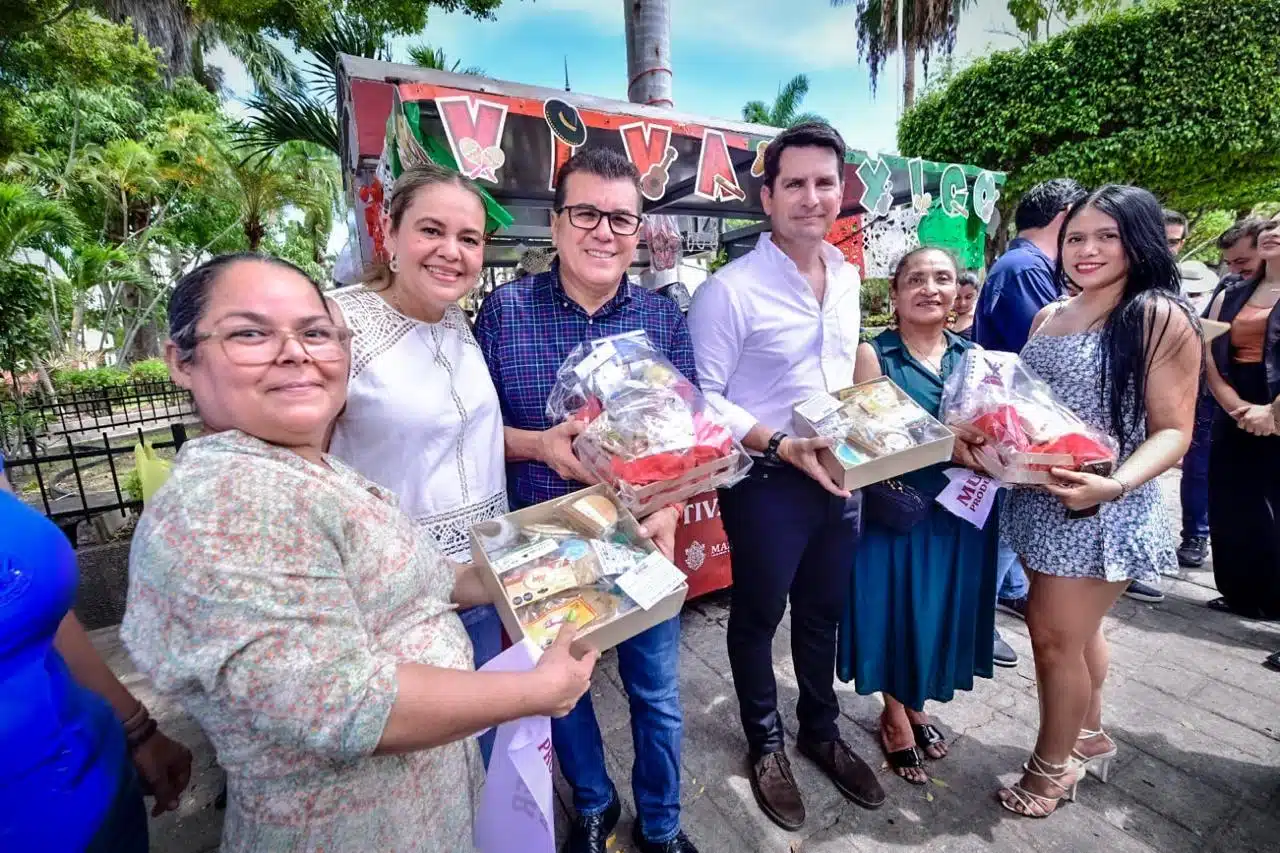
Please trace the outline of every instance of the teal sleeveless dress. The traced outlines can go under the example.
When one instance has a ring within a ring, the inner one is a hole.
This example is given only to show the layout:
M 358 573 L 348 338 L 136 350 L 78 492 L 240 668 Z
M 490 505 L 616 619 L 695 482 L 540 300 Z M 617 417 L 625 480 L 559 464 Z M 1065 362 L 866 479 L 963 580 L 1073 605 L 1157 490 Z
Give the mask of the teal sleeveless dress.
M 849 597 L 839 631 L 838 678 L 855 684 L 858 694 L 885 692 L 917 711 L 928 701 L 950 701 L 956 689 L 971 690 L 975 675 L 991 678 L 999 523 L 994 512 L 982 531 L 933 502 L 927 516 L 903 534 L 867 521 L 853 563 Z M 943 383 L 972 343 L 948 331 L 940 378 L 912 357 L 895 330 L 886 330 L 872 341 L 883 372 L 933 416 L 939 412 Z M 948 484 L 943 472 L 953 464 L 946 462 L 904 475 L 900 480 L 933 498 Z

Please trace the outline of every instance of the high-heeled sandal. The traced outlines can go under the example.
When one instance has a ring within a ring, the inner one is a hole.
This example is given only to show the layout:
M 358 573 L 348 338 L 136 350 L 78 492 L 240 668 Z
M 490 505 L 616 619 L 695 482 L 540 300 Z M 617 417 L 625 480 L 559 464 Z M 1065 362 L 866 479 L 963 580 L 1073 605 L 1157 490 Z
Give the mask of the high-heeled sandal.
M 1080 776 L 1078 761 L 1072 758 L 1061 764 L 1054 764 L 1044 761 L 1034 751 L 1024 767 L 1027 774 L 1043 778 L 1062 792 L 1056 796 L 1039 794 L 1024 788 L 1020 780 L 999 793 L 1009 792 L 1010 797 L 999 796 L 1003 808 L 1020 816 L 1041 820 L 1053 813 L 1061 800 L 1074 801 Z M 1063 779 L 1071 775 L 1070 785 Z
M 1086 740 L 1097 737 L 1105 737 L 1111 748 L 1105 752 L 1090 756 L 1085 755 L 1075 748 L 1072 749 L 1072 757 L 1082 769 L 1082 776 L 1086 773 L 1092 773 L 1104 784 L 1108 782 L 1109 769 L 1118 752 L 1118 748 L 1114 740 L 1102 730 L 1081 729 L 1077 741 Z

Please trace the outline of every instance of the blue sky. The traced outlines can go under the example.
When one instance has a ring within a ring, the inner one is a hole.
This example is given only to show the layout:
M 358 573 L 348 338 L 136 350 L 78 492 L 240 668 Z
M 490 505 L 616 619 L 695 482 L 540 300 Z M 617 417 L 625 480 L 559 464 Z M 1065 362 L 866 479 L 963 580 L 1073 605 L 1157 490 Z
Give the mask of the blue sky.
M 742 105 L 753 99 L 771 101 L 780 85 L 798 73 L 808 74 L 812 86 L 803 108 L 829 118 L 854 147 L 886 152 L 895 150 L 899 72 L 896 62 L 882 75 L 877 96 L 870 92 L 868 68 L 858 61 L 853 7 L 832 9 L 828 0 L 671 0 L 674 103 L 680 111 L 715 117 L 740 118 Z M 566 54 L 573 90 L 625 101 L 627 80 L 622 0 L 506 0 L 493 21 L 477 21 L 461 14 L 433 14 L 423 35 L 395 40 L 396 60 L 406 59 L 408 45 L 424 41 L 469 65 L 481 66 L 489 77 L 561 89 Z M 956 55 L 960 60 L 1017 44 L 1013 38 L 995 33 L 1013 28 L 1002 0 L 981 0 L 961 18 Z M 220 50 L 211 59 L 227 69 L 229 86 L 240 96 L 248 93 L 248 82 L 241 68 Z

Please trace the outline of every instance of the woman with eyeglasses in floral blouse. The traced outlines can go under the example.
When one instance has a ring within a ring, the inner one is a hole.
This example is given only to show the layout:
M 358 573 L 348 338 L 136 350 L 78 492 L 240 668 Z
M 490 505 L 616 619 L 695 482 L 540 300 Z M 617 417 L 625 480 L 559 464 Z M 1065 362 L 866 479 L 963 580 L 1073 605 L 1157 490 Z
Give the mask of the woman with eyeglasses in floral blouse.
M 473 734 L 501 722 L 526 716 L 566 714 L 587 689 L 596 654 L 573 659 L 567 631 L 531 673 L 475 673 L 469 639 L 454 609 L 490 600 L 470 566 L 449 562 L 397 507 L 395 497 L 322 451 L 329 429 L 346 400 L 350 331 L 336 324 L 317 285 L 284 260 L 242 255 L 218 257 L 182 278 L 171 298 L 167 359 L 174 382 L 192 391 L 206 434 L 184 445 L 170 479 L 149 504 L 134 537 L 123 637 L 132 656 L 160 690 L 176 697 L 206 730 L 228 775 L 229 796 L 222 851 L 406 851 L 471 849 L 473 815 L 483 771 Z

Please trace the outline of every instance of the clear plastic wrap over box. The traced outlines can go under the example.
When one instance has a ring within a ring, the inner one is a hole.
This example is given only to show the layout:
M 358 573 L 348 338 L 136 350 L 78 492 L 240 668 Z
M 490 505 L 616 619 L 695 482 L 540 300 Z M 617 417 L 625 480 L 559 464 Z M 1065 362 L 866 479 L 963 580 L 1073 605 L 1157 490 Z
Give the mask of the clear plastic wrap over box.
M 541 649 L 549 646 L 565 622 L 571 622 L 579 628 L 579 639 L 602 652 L 678 614 L 689 590 L 682 573 L 638 533 L 639 523 L 606 485 L 597 485 L 564 497 L 529 507 L 471 527 L 472 556 L 509 637 L 516 641 L 527 636 Z M 622 590 L 620 578 L 632 571 L 656 571 L 675 580 L 670 589 L 646 610 Z
M 835 439 L 834 449 L 820 451 L 819 458 L 836 483 L 849 491 L 949 460 L 953 452 L 954 434 L 913 400 L 887 377 L 880 377 L 831 394 L 816 394 L 794 408 L 794 426 L 799 435 Z
M 732 485 L 744 477 L 751 464 L 748 455 L 714 414 L 701 392 L 653 348 L 643 331 L 589 341 L 576 347 L 561 367 L 547 403 L 547 415 L 557 423 L 576 418 L 586 422 L 586 429 L 573 441 L 575 455 L 599 480 L 615 487 L 625 506 L 642 517 L 664 506 L 714 488 Z
M 1056 467 L 1078 470 L 1087 465 L 1114 466 L 1118 451 L 1115 439 L 1083 422 L 1017 354 L 973 349 L 969 349 L 944 385 L 941 413 L 945 423 L 983 435 L 986 440 L 977 453 L 988 473 L 1006 484 L 1031 485 L 1055 482 L 1048 469 Z

